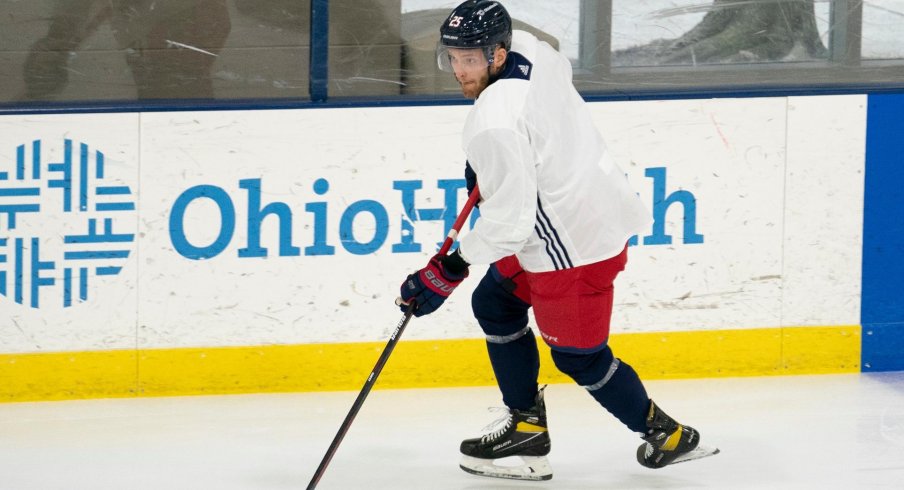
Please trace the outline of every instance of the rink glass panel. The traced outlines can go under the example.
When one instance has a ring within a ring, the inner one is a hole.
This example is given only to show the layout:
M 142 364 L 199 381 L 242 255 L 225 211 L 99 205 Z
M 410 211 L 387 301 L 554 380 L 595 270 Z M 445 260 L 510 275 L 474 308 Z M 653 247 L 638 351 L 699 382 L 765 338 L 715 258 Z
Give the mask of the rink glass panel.
M 262 101 L 304 105 L 311 102 L 311 78 L 324 77 L 325 98 L 315 96 L 313 103 L 330 100 L 458 100 L 460 96 L 454 77 L 437 69 L 434 52 L 439 26 L 459 0 L 41 0 L 0 2 L 0 106 L 14 109 L 34 105 L 66 108 L 84 103 L 123 104 L 127 107 L 175 106 L 188 100 L 233 108 Z M 564 0 L 560 2 L 505 1 L 517 28 L 530 31 L 565 54 L 573 63 L 576 85 L 585 95 L 602 97 L 651 96 L 665 97 L 683 93 L 783 92 L 801 90 L 900 89 L 904 84 L 904 0 L 750 2 L 675 0 Z M 327 50 L 325 67 L 311 63 L 311 45 Z M 311 19 L 317 5 L 326 6 L 328 21 L 319 25 Z

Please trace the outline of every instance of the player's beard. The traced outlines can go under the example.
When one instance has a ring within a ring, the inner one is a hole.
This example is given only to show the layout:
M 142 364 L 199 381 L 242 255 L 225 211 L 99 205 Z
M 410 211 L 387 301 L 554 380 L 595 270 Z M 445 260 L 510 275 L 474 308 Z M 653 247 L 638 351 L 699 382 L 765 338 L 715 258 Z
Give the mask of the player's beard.
M 482 72 L 478 78 L 466 80 L 465 82 L 459 81 L 463 95 L 469 99 L 476 100 L 483 91 L 487 88 L 490 83 L 490 77 L 498 71 L 495 67 L 491 66 L 487 70 Z

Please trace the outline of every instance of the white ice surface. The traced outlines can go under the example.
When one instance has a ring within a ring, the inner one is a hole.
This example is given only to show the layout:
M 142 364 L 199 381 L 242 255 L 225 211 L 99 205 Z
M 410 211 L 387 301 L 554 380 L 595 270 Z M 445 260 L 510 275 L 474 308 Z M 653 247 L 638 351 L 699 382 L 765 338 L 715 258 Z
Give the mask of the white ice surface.
M 827 489 L 904 488 L 904 373 L 878 374 L 745 378 L 647 382 L 648 391 L 672 416 L 701 430 L 703 443 L 720 446 L 722 455 L 659 470 L 647 470 L 636 463 L 633 455 L 640 439 L 625 429 L 576 385 L 551 385 L 547 390 L 554 476 L 550 482 L 530 483 L 488 479 L 467 474 L 458 469 L 457 447 L 461 438 L 475 435 L 497 415 L 484 408 L 501 403 L 495 388 L 372 391 L 317 489 L 516 489 Z M 134 399 L 0 404 L 0 489 L 131 489 L 304 489 L 358 392 Z

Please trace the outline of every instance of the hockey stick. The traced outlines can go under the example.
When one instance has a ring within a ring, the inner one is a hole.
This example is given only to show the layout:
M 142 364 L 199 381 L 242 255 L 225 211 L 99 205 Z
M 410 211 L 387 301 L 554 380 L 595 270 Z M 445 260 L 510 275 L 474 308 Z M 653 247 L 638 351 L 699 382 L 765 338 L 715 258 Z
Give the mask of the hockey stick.
M 307 490 L 315 489 L 340 444 L 344 438 L 349 428 L 371 390 L 412 316 L 416 305 L 412 302 L 392 334 L 386 346 L 334 438 L 315 473 L 308 485 Z M 454 223 L 438 253 L 445 254 L 449 251 L 464 223 L 479 198 L 479 192 L 476 186 L 472 192 Z M 397 302 L 399 305 L 400 297 Z

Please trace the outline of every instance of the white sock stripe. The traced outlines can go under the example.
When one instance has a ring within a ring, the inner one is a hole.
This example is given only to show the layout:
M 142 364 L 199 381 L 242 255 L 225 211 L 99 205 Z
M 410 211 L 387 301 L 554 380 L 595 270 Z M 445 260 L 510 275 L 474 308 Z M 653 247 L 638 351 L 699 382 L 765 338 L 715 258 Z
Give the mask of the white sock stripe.
M 487 342 L 498 344 L 503 344 L 511 342 L 516 340 L 522 337 L 531 332 L 530 326 L 526 326 L 525 328 L 520 331 L 510 335 L 504 336 L 487 335 L 486 338 Z
M 583 386 L 586 390 L 590 391 L 594 391 L 599 389 L 603 387 L 611 378 L 614 374 L 620 364 L 620 360 L 618 358 L 614 358 L 605 376 L 598 382 L 592 385 L 587 386 Z

